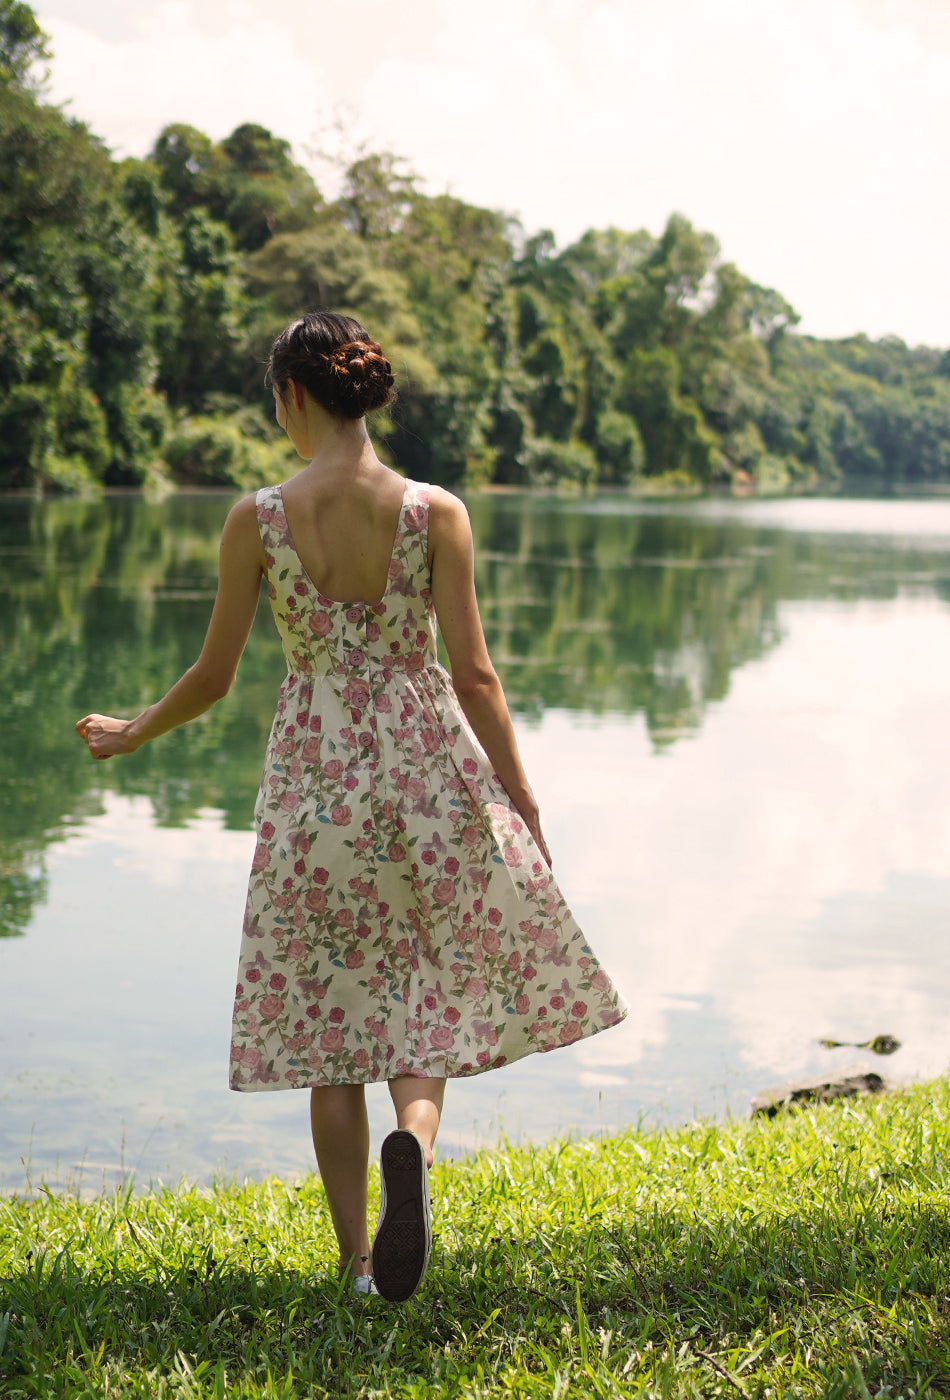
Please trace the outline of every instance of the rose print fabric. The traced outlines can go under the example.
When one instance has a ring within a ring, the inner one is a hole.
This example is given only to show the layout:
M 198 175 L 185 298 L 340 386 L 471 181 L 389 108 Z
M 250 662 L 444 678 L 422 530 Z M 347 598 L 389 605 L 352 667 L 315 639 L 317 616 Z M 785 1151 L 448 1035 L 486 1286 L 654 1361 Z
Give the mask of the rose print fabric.
M 246 1091 L 372 1081 L 407 1075 L 449 1077 L 473 1074 L 582 1039 L 619 1022 L 628 1010 L 575 923 L 545 862 L 465 720 L 447 674 L 438 663 L 427 559 L 428 487 L 407 481 L 384 597 L 378 604 L 333 602 L 315 589 L 295 551 L 278 486 L 259 491 L 256 510 L 266 554 L 269 596 L 289 666 L 267 748 L 256 814 L 258 839 L 250 877 L 234 1009 L 230 1086 Z

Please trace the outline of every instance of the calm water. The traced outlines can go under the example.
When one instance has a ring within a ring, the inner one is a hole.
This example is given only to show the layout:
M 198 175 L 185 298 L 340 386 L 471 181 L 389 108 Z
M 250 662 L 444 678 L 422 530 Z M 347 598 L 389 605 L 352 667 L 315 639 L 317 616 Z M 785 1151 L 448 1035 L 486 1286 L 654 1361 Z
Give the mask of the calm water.
M 588 1043 L 449 1087 L 442 1153 L 497 1142 L 745 1111 L 753 1091 L 833 1064 L 868 1063 L 898 1078 L 943 1071 L 949 1059 L 950 770 L 944 759 L 950 700 L 950 502 L 791 501 L 644 505 L 607 497 L 572 503 L 512 495 L 472 499 L 486 631 L 511 701 L 561 883 L 590 938 L 633 1005 L 627 1024 Z M 262 609 L 234 691 L 212 714 L 121 762 L 93 765 L 71 726 L 89 708 L 133 711 L 162 692 L 197 655 L 214 593 L 217 534 L 229 503 L 225 496 L 181 496 L 156 505 L 126 498 L 99 503 L 0 501 L 0 1191 L 21 1188 L 27 1175 L 90 1190 L 134 1171 L 138 1182 L 309 1170 L 306 1094 L 234 1095 L 225 1087 L 230 1008 L 262 747 L 284 669 L 267 608 Z M 818 1037 L 862 1041 L 882 1031 L 898 1036 L 905 1048 L 883 1063 L 862 1051 L 822 1051 Z M 385 1088 L 369 1092 L 375 1138 L 391 1124 Z

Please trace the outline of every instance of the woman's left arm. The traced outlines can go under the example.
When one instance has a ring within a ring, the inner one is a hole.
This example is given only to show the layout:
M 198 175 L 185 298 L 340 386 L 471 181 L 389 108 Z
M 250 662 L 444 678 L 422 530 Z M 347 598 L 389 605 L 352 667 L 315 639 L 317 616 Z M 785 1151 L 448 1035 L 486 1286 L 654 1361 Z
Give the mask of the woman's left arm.
M 99 714 L 89 714 L 76 723 L 76 730 L 86 742 L 93 757 L 99 759 L 133 752 L 145 743 L 203 713 L 230 690 L 254 619 L 265 560 L 257 522 L 255 496 L 248 496 L 236 504 L 229 513 L 221 537 L 217 594 L 206 637 L 199 657 L 161 700 L 145 709 L 135 719 L 125 720 Z

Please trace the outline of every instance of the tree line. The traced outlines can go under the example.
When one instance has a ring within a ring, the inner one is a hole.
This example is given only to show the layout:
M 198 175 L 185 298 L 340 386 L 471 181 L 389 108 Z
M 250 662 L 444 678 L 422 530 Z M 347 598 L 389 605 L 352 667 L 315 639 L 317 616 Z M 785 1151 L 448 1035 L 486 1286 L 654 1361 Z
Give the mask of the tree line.
M 248 487 L 286 475 L 293 458 L 275 430 L 262 373 L 271 339 L 286 321 L 308 307 L 330 307 L 359 316 L 386 347 L 397 373 L 398 403 L 372 425 L 381 453 L 406 474 L 447 484 L 573 484 L 662 489 L 727 486 L 767 490 L 805 489 L 853 479 L 883 487 L 950 482 L 950 351 L 908 346 L 898 338 L 821 340 L 796 333 L 798 317 L 786 300 L 722 259 L 717 240 L 674 213 L 661 234 L 592 229 L 563 249 L 547 231 L 529 235 L 513 217 L 444 194 L 432 196 L 392 153 L 364 153 L 347 165 L 338 197 L 327 199 L 281 137 L 247 122 L 219 142 L 183 123 L 165 127 L 146 159 L 115 159 L 88 127 L 45 100 L 37 73 L 49 56 L 48 41 L 24 0 L 0 0 L 0 487 L 66 491 L 163 481 Z

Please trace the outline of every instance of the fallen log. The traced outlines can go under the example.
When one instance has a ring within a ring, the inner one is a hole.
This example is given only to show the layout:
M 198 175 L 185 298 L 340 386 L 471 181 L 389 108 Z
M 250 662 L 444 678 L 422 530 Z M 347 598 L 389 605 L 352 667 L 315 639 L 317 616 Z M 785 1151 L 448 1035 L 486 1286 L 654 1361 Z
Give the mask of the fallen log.
M 809 1103 L 831 1101 L 844 1098 L 853 1098 L 861 1094 L 882 1093 L 887 1087 L 883 1078 L 875 1072 L 857 1069 L 787 1083 L 760 1092 L 751 1099 L 751 1112 L 753 1117 L 760 1116 L 774 1117 L 777 1112 Z

